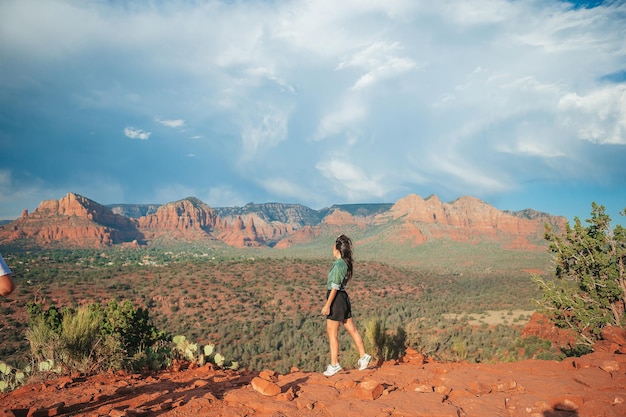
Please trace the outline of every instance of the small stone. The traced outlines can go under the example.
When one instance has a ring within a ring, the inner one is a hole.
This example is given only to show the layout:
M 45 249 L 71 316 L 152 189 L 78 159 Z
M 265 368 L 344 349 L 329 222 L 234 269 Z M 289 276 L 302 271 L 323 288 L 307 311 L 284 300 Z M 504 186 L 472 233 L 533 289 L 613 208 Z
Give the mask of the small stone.
M 476 396 L 479 396 L 491 393 L 492 390 L 490 386 L 481 382 L 477 381 L 473 381 L 468 384 L 468 390 L 473 394 Z
M 361 399 L 374 400 L 378 398 L 383 394 L 384 388 L 381 384 L 375 381 L 371 380 L 359 383 L 356 388 L 355 393 L 356 397 Z
M 47 417 L 48 413 L 47 415 L 48 410 L 44 408 L 40 408 L 32 407 L 28 412 L 27 417 Z
M 218 401 L 217 400 L 217 399 L 213 393 L 209 392 L 208 392 L 201 396 L 203 397 L 200 398 L 203 398 L 209 401 L 210 403 Z
M 199 388 L 207 386 L 209 383 L 208 381 L 204 380 L 196 380 L 195 382 L 194 380 L 193 387 L 195 388 Z
M 499 382 L 491 385 L 492 390 L 496 392 L 504 392 L 515 389 L 517 385 L 516 381 L 512 380 L 508 380 L 510 381 Z
M 573 412 L 577 411 L 583 403 L 582 398 L 578 397 L 567 397 L 565 398 L 561 398 L 557 400 L 553 401 L 552 408 L 555 410 Z
M 345 379 L 347 380 L 340 380 L 335 383 L 335 388 L 341 392 L 341 391 L 345 391 L 352 388 L 356 387 L 357 383 L 357 382 L 351 380 Z
M 74 380 L 70 377 L 68 376 L 58 379 L 57 382 L 57 388 L 59 389 L 63 389 L 70 385 L 73 381 Z
M 251 382 L 253 389 L 263 395 L 268 396 L 275 396 L 281 393 L 281 389 L 279 386 L 272 382 L 259 377 L 254 377 Z
M 125 417 L 126 415 L 125 409 L 116 408 L 112 408 L 114 409 L 111 409 L 109 413 L 108 412 L 109 417 Z
M 51 417 L 56 416 L 62 414 L 65 404 L 64 402 L 60 402 L 48 407 L 48 417 Z
M 304 408 L 312 410 L 314 408 L 314 404 L 308 401 L 304 401 L 300 399 L 296 399 L 295 404 L 296 402 L 296 406 L 299 410 L 306 409 Z
M 278 394 L 277 396 L 277 400 L 282 401 L 292 401 L 295 399 L 295 395 L 293 387 L 290 387 L 286 392 Z
M 271 370 L 265 370 L 261 372 L 260 371 L 259 377 L 268 381 L 274 382 L 278 381 L 277 380 L 276 372 L 275 372 Z
M 434 388 L 434 392 L 440 394 L 449 395 L 452 390 L 453 389 L 446 386 L 435 386 Z
M 625 329 L 613 326 L 604 326 L 601 331 L 602 338 L 606 340 L 614 343 L 621 346 L 626 345 L 626 331 Z
M 405 356 L 402 359 L 403 362 L 417 365 L 421 365 L 425 363 L 425 356 L 421 353 L 420 353 L 409 347 L 406 350 Z
M 142 408 L 134 408 L 132 409 L 127 409 L 126 412 L 125 416 L 128 417 L 144 417 L 149 415 L 150 413 L 151 412 Z
M 608 360 L 599 365 L 599 368 L 607 372 L 616 372 L 620 370 L 620 367 L 618 362 L 614 360 Z
M 414 389 L 415 392 L 427 393 L 431 393 L 434 391 L 434 387 L 431 385 L 417 385 Z
M 65 402 L 59 402 L 49 407 L 41 408 L 37 408 L 33 407 L 28 410 L 27 417 L 51 417 L 56 416 L 61 414 L 64 406 L 65 406 Z

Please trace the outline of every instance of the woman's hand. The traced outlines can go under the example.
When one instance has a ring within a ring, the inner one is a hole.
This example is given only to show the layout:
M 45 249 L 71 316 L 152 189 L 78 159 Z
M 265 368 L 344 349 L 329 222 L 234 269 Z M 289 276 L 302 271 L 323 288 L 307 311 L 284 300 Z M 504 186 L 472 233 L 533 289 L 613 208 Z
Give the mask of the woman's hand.
M 321 311 L 322 315 L 328 315 L 330 314 L 331 306 L 335 298 L 337 293 L 337 289 L 332 289 L 329 294 L 325 304 Z

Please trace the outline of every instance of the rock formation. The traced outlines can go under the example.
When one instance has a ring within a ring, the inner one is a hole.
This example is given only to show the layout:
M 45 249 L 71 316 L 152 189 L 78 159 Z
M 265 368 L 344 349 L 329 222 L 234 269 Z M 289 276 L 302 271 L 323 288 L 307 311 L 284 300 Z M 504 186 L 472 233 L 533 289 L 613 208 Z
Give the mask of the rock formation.
M 217 223 L 217 217 L 212 209 L 207 205 L 195 198 L 187 198 L 171 203 L 169 203 L 158 208 L 156 213 L 147 215 L 137 219 L 139 227 L 148 238 L 152 239 L 161 236 L 165 233 L 170 237 L 177 238 L 186 238 L 192 240 L 207 237 L 210 232 L 214 229 Z
M 69 193 L 59 200 L 45 200 L 31 213 L 24 211 L 20 218 L 10 223 L 0 227 L 0 243 L 5 243 L 21 239 L 33 240 L 39 246 L 55 245 L 65 247 L 85 247 L 100 248 L 124 242 L 142 240 L 143 236 L 137 229 L 137 225 L 131 219 L 115 214 L 109 209 L 89 199 L 73 193 Z
M 519 216 L 515 213 L 501 211 L 471 196 L 464 196 L 451 203 L 442 203 L 437 196 L 430 196 L 426 200 L 416 195 L 410 195 L 397 201 L 388 212 L 378 215 L 375 221 L 378 225 L 392 221 L 401 221 L 403 226 L 401 235 L 405 238 L 415 235 L 415 244 L 423 243 L 425 240 L 445 238 L 457 241 L 468 242 L 485 239 L 503 243 L 511 247 L 530 249 L 537 248 L 537 242 L 542 240 L 545 229 L 544 225 L 549 224 L 559 230 L 563 230 L 567 221 L 564 217 L 552 216 L 535 212 L 534 218 L 528 218 L 528 211 L 523 211 Z
M 221 230 L 218 235 L 218 238 L 225 243 L 231 246 L 238 247 L 254 247 L 261 246 L 264 241 L 258 234 L 252 217 L 248 217 L 247 223 L 238 215 L 231 227 L 226 221 L 222 226 Z
M 33 213 L 24 212 L 20 218 L 0 227 L 0 245 L 12 242 L 29 242 L 38 246 L 79 247 L 99 248 L 119 244 L 148 244 L 157 240 L 218 240 L 233 247 L 249 247 L 272 246 L 283 248 L 296 244 L 311 242 L 326 230 L 330 233 L 338 232 L 346 226 L 355 226 L 364 230 L 369 227 L 390 228 L 390 232 L 374 238 L 397 244 L 418 245 L 433 239 L 446 239 L 463 242 L 492 241 L 505 247 L 526 250 L 543 249 L 544 224 L 549 224 L 562 231 L 567 219 L 541 213 L 528 209 L 518 213 L 501 211 L 473 197 L 462 197 L 451 203 L 442 203 L 436 195 L 425 199 L 411 194 L 393 204 L 338 205 L 318 211 L 299 205 L 274 203 L 250 204 L 243 207 L 213 209 L 198 199 L 191 197 L 160 206 L 144 205 L 104 206 L 72 192 L 59 200 L 44 200 Z M 117 215 L 114 211 L 126 213 L 151 213 L 136 218 Z

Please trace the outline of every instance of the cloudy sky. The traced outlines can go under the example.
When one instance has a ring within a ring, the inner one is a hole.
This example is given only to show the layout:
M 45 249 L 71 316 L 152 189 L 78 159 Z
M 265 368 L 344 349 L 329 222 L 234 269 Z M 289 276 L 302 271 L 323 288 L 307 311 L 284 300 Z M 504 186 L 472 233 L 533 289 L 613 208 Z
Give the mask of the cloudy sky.
M 16 219 L 23 209 L 34 210 L 41 200 L 58 199 L 72 191 L 103 204 L 124 203 L 166 203 L 194 195 L 214 208 L 267 202 L 300 203 L 315 209 L 346 203 L 394 202 L 408 194 L 437 195 L 446 203 L 471 194 L 501 210 L 533 209 L 568 217 L 589 218 L 592 201 L 605 205 L 614 221 L 624 223 L 618 213 L 626 207 L 626 1 L 571 2 L 555 0 L 264 0 L 144 0 L 0 0 L 0 219 Z

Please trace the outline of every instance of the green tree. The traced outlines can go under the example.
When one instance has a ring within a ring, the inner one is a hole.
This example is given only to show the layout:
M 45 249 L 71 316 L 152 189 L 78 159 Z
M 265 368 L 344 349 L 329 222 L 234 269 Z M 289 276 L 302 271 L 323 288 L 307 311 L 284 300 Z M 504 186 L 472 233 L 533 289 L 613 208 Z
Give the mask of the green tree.
M 555 280 L 546 280 L 538 276 L 533 276 L 533 281 L 538 284 L 543 294 L 542 299 L 537 300 L 541 311 L 547 314 L 559 327 L 573 329 L 578 335 L 578 343 L 584 347 L 590 348 L 596 340 L 601 338 L 600 333 L 602 328 L 607 325 L 622 327 L 626 322 L 625 310 L 626 304 L 626 276 L 625 272 L 626 254 L 626 230 L 619 224 L 611 231 L 610 220 L 603 206 L 592 203 L 591 218 L 586 220 L 589 226 L 584 226 L 579 219 L 575 218 L 573 228 L 568 223 L 564 234 L 558 234 L 547 226 L 545 237 L 549 244 L 549 250 L 553 255 L 555 266 Z

